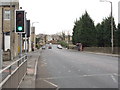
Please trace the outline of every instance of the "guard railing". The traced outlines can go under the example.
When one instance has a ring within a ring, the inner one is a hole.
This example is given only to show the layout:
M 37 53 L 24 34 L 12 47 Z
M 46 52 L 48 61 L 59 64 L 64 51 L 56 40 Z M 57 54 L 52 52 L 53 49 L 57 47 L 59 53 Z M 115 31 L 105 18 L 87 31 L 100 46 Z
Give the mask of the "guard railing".
M 20 84 L 22 81 L 22 80 L 26 74 L 27 72 L 27 56 L 25 56 L 27 55 L 23 56 L 14 62 L 12 63 L 8 66 L 1 70 L 0 71 L 0 89 L 7 88 L 18 88 Z

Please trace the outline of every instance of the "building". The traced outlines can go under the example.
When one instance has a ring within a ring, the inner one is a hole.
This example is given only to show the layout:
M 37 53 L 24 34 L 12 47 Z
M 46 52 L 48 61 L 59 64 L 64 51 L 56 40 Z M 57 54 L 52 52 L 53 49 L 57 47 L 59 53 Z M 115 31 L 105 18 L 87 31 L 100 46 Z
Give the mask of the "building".
M 10 53 L 9 56 L 6 57 L 9 57 L 11 60 L 18 55 L 19 51 L 18 48 L 19 50 L 19 46 L 18 42 L 19 40 L 19 36 L 16 32 L 15 34 L 15 19 L 14 21 L 15 17 L 15 10 L 18 9 L 19 9 L 19 0 L 0 0 L 0 33 L 1 31 L 0 36 L 0 40 L 1 46 L 4 52 L 8 52 Z

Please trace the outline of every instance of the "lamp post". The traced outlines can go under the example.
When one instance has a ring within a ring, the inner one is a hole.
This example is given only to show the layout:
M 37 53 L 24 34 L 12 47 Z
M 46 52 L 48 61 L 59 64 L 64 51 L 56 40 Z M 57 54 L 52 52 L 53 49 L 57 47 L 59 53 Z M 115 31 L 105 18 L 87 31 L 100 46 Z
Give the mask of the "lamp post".
M 109 2 L 111 5 L 111 45 L 112 49 L 111 47 L 111 52 L 114 53 L 114 48 L 113 35 L 113 22 L 112 9 L 112 2 L 110 1 L 104 0 L 100 0 L 100 2 Z
M 33 28 L 33 24 L 36 23 L 40 23 L 38 22 L 32 22 L 32 26 Z
M 32 22 L 32 28 L 31 31 L 32 29 L 31 33 L 33 35 L 31 35 L 32 37 L 31 42 L 31 46 L 33 52 L 35 48 L 35 27 L 33 27 L 33 25 L 34 23 L 38 23 L 40 22 Z

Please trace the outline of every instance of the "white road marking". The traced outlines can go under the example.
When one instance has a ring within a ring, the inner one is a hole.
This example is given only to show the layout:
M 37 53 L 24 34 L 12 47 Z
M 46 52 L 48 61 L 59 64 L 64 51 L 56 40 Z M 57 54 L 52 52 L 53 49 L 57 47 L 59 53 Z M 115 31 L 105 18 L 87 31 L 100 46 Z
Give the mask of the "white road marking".
M 111 77 L 116 84 L 117 82 L 117 81 L 113 75 L 111 75 Z
M 115 73 L 112 75 L 119 76 L 117 75 L 119 74 Z
M 37 72 L 38 60 L 38 58 L 35 63 L 35 67 L 34 76 L 36 76 Z
M 48 78 L 39 78 L 41 80 L 43 79 L 43 80 L 46 79 L 46 80 L 50 80 L 50 79 L 79 78 L 81 77 L 82 78 L 82 77 L 93 77 L 93 76 L 110 76 L 115 79 L 113 76 L 114 76 L 113 74 L 91 74 L 91 75 L 64 76 L 64 77 L 48 77 Z M 116 79 L 115 81 L 117 81 Z M 111 75 L 112 75 L 112 76 Z
M 59 87 L 57 85 L 53 83 L 46 80 L 43 80 L 46 82 L 52 85 L 52 86 Z

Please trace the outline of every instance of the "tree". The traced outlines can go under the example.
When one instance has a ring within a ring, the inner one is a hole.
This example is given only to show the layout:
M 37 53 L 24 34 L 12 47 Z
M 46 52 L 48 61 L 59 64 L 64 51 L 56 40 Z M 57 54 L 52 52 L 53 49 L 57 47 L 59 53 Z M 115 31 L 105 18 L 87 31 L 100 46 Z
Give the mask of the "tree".
M 92 20 L 87 12 L 87 10 L 83 16 L 82 14 L 82 16 L 78 21 L 76 20 L 73 30 L 73 37 L 72 35 L 73 40 L 73 44 L 77 43 L 78 42 L 82 43 L 84 46 L 95 46 L 96 44 L 97 39 L 96 38 L 96 31 L 93 20 Z
M 119 23 L 116 30 L 114 36 L 116 37 L 114 38 L 115 44 L 114 42 L 115 46 L 120 47 L 120 23 Z
M 111 17 L 110 17 L 103 19 L 103 21 L 102 22 L 97 24 L 96 26 L 97 36 L 97 46 L 102 47 L 110 47 L 111 45 Z M 115 27 L 114 17 L 113 20 L 113 27 L 114 33 L 115 35 L 116 25 Z M 115 40 L 115 36 L 114 34 L 114 38 Z
M 104 38 L 102 26 L 99 22 L 96 26 L 97 36 L 97 46 L 102 47 L 104 47 L 104 39 L 103 36 Z

